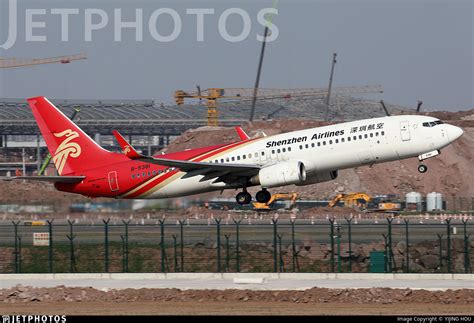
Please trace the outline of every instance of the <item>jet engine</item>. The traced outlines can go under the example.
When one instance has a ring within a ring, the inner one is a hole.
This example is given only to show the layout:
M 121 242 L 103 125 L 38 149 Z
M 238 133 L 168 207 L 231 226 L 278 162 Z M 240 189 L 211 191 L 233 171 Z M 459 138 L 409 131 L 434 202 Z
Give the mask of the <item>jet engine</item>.
M 293 184 L 303 183 L 306 179 L 306 169 L 304 163 L 300 161 L 287 161 L 285 162 L 281 162 L 277 164 L 266 167 L 261 169 L 258 174 L 251 178 L 251 183 L 256 185 L 260 185 L 265 188 L 275 187 Z
M 312 174 L 306 178 L 306 180 L 300 183 L 296 183 L 297 186 L 301 186 L 319 183 L 330 181 L 336 179 L 338 175 L 338 171 L 331 171 L 327 172 L 324 172 Z

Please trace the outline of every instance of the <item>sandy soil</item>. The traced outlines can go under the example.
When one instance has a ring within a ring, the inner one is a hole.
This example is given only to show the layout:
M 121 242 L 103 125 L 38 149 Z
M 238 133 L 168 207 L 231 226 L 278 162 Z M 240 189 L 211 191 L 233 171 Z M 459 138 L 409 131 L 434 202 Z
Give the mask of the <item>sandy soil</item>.
M 166 314 L 170 315 L 209 314 L 234 315 L 243 314 L 269 314 L 308 315 L 335 314 L 344 315 L 389 314 L 474 314 L 474 289 L 438 291 L 380 288 L 360 289 L 338 289 L 314 288 L 302 291 L 262 291 L 240 290 L 187 290 L 183 291 L 176 289 L 129 289 L 102 291 L 91 288 L 68 288 L 61 286 L 54 288 L 32 288 L 19 285 L 13 288 L 0 290 L 0 313 L 5 314 L 111 314 Z

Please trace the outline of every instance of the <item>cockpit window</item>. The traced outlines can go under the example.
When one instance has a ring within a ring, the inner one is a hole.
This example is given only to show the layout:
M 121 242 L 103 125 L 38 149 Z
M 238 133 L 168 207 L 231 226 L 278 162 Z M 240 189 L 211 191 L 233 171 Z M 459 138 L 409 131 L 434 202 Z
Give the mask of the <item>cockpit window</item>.
M 433 127 L 440 124 L 443 124 L 443 122 L 439 120 L 436 121 L 428 122 L 426 122 L 422 123 L 423 127 Z

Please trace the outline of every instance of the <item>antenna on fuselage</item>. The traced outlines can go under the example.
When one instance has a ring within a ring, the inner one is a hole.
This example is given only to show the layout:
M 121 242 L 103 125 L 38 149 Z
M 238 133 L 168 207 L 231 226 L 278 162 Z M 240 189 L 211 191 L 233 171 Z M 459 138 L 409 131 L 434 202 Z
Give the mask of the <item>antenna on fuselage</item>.
M 424 103 L 422 101 L 418 101 L 416 112 L 417 111 L 418 114 L 420 111 L 421 105 Z
M 385 105 L 384 101 L 382 100 L 381 99 L 380 103 L 385 112 L 387 116 L 390 116 L 390 114 L 388 110 Z

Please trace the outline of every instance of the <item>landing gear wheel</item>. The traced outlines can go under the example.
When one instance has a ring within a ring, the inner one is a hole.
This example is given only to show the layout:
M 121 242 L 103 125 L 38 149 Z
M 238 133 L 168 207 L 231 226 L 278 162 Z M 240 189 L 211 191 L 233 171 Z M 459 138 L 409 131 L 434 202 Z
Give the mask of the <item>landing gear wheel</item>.
M 428 169 L 426 165 L 422 164 L 421 163 L 418 167 L 418 171 L 421 173 L 425 173 Z
M 267 203 L 271 198 L 271 194 L 265 189 L 260 190 L 262 191 L 257 192 L 255 197 L 256 197 L 257 202 L 262 203 Z
M 250 194 L 247 192 L 241 192 L 237 194 L 236 199 L 237 203 L 240 205 L 246 205 L 250 203 L 252 198 Z

